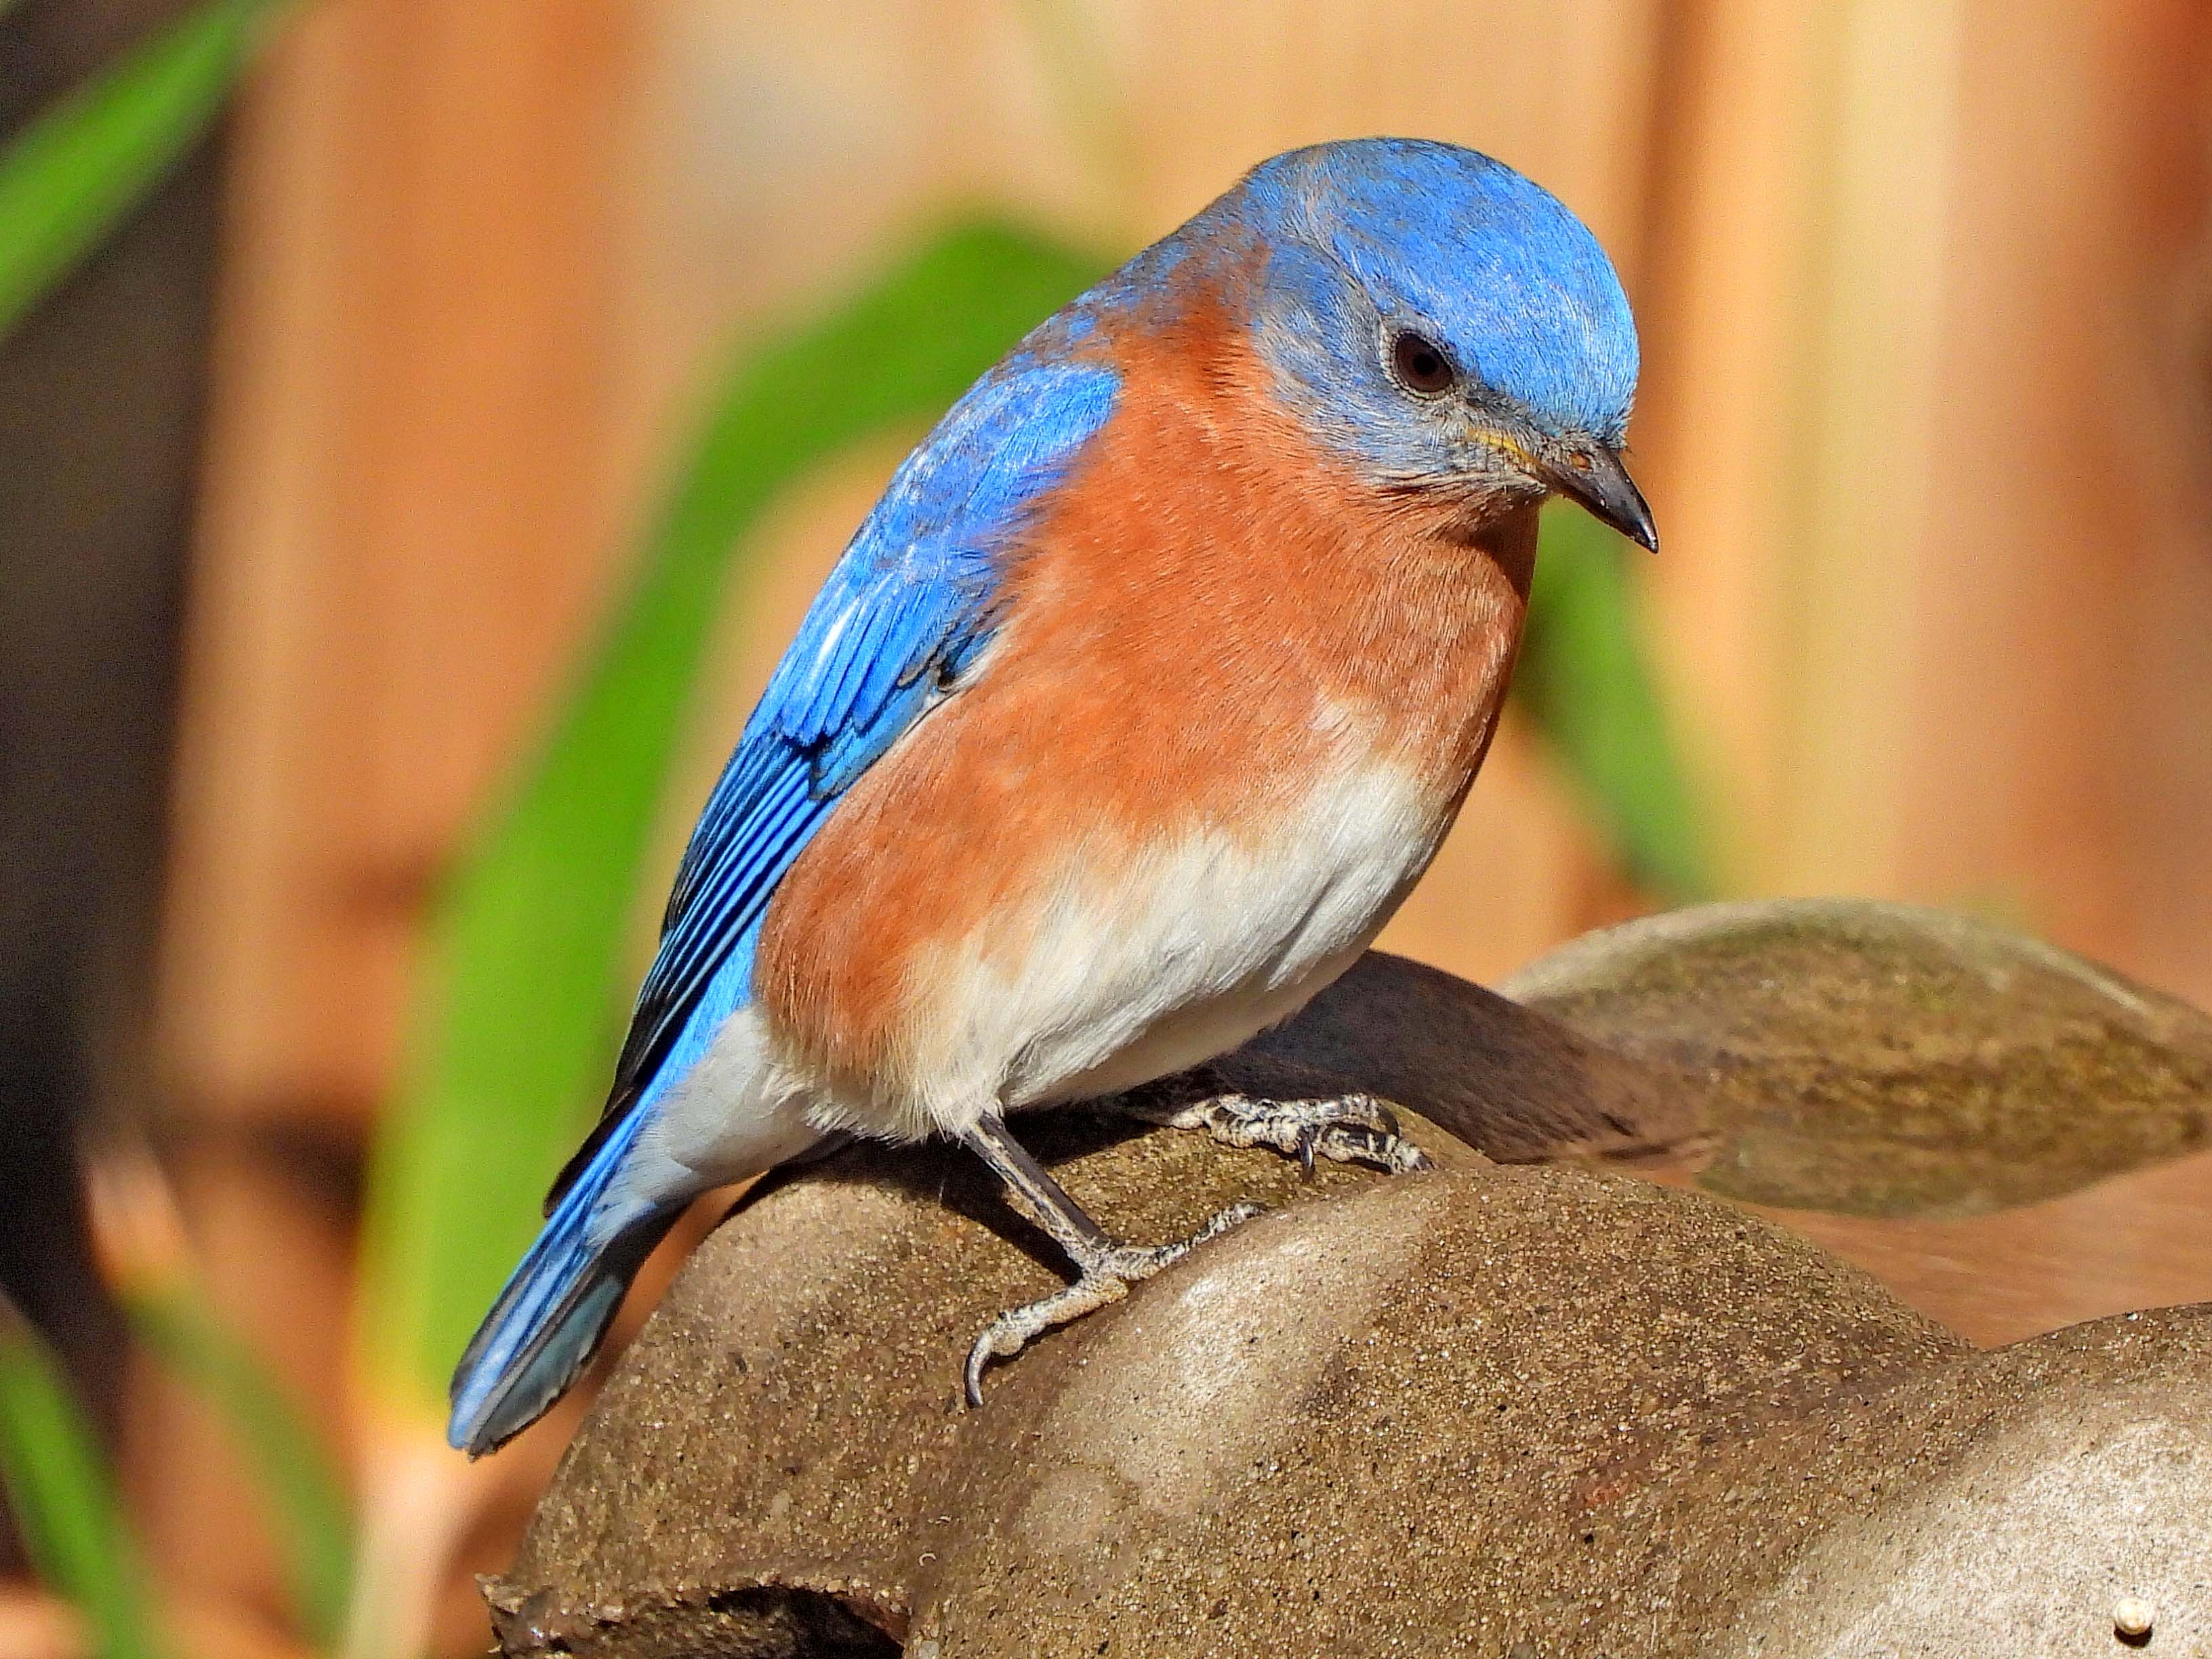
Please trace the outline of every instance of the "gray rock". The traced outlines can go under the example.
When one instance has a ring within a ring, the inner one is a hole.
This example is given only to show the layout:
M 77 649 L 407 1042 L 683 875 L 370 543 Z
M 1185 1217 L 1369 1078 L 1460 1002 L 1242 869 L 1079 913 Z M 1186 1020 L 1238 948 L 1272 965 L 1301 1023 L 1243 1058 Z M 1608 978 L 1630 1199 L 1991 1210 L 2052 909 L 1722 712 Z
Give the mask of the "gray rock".
M 1887 1458 L 1858 1454 L 1862 1464 L 1911 1459 L 1899 1489 L 1825 1531 L 1701 1650 L 1710 1659 L 1987 1659 L 1987 1655 L 2119 1656 L 2139 1645 L 2161 1656 L 2212 1654 L 2212 1305 L 2107 1318 L 1942 1370 L 1867 1417 L 1868 1446 L 1888 1449 Z M 2117 1615 L 2131 1603 L 2145 1618 L 2136 1643 Z
M 742 1632 L 768 1642 L 789 1610 L 774 1602 L 730 1603 L 732 1593 L 766 1586 L 830 1595 L 863 1616 L 896 1626 L 913 1596 L 914 1529 L 931 1513 L 967 1435 L 1005 1413 L 965 1412 L 957 1396 L 966 1346 L 994 1312 L 1050 1289 L 1057 1262 L 1047 1243 L 1006 1208 L 973 1160 L 944 1149 L 860 1150 L 761 1190 L 696 1252 L 611 1379 L 534 1516 L 514 1569 L 491 1593 L 495 1624 L 512 1652 L 656 1653 L 629 1640 L 641 1623 L 674 1635 L 677 1651 L 746 1653 Z M 1297 1207 L 1370 1182 L 1361 1172 L 1324 1164 L 1311 1182 L 1273 1153 L 1230 1152 L 1192 1133 L 1133 1135 L 1126 1123 L 1066 1114 L 1030 1135 L 1080 1202 L 1134 1240 L 1187 1235 L 1233 1196 Z M 1448 1168 L 1483 1168 L 1481 1158 L 1415 1119 L 1415 1132 Z
M 1280 1598 L 1299 1601 L 1301 1639 L 1270 1650 L 1335 1652 L 1359 1629 L 1479 1629 L 1508 1563 L 1556 1612 L 1591 1572 L 1651 1564 L 1640 1510 L 1737 1443 L 1843 1391 L 1863 1390 L 1961 1347 L 1846 1267 L 1711 1200 L 1566 1170 L 1490 1170 L 1460 1154 L 1449 1173 L 1395 1181 L 1337 1170 L 1307 1185 L 1285 1161 L 1168 1131 L 1110 1139 L 1070 1123 L 1044 1139 L 1072 1192 L 1136 1237 L 1169 1237 L 1248 1194 L 1284 1206 L 994 1374 L 982 1413 L 955 1405 L 964 1344 L 994 1310 L 1049 1283 L 976 1176 L 949 1156 L 866 1153 L 785 1185 L 744 1209 L 698 1250 L 580 1433 L 495 1601 L 509 1650 L 765 1652 L 797 1618 L 786 1601 L 741 1599 L 764 1588 L 811 1592 L 896 1632 L 905 1614 L 946 1654 L 988 1650 L 992 1629 L 1021 1632 L 1012 1651 L 1091 1651 L 1108 1625 L 1152 1632 L 1129 1651 L 1171 1653 L 1281 1621 Z
M 1971 918 L 1929 909 L 1860 901 L 1792 900 L 1717 905 L 1656 916 L 1589 935 L 1534 963 L 1501 987 L 1505 994 L 1662 1077 L 1698 1102 L 1719 1146 L 1701 1180 L 1711 1189 L 1770 1204 L 1877 1215 L 1960 1216 L 2045 1198 L 2205 1146 L 2212 1136 L 2212 1019 L 2197 1009 L 2051 945 Z
M 1573 1170 L 1537 1167 L 1388 1182 L 1252 1224 L 1101 1323 L 1016 1366 L 969 1440 L 921 1542 L 938 1559 L 918 1580 L 911 1634 L 948 1659 L 1091 1655 L 1288 1655 L 1680 1653 L 1731 1611 L 1784 1547 L 1830 1522 L 1864 1486 L 1858 1465 L 1820 1482 L 1802 1478 L 1835 1420 L 1965 1348 L 1844 1265 L 1712 1200 Z
M 1397 959 L 1372 956 L 1297 1020 L 1224 1063 L 1237 1085 L 1287 1094 L 1364 1086 L 1430 1114 L 1409 1126 L 1444 1170 L 1394 1180 L 1327 1166 L 1310 1182 L 1277 1157 L 1063 1114 L 1030 1132 L 1079 1200 L 1132 1240 L 1177 1237 L 1235 1198 L 1274 1211 L 990 1376 L 985 1410 L 957 1407 L 959 1358 L 990 1314 L 1048 1288 L 1059 1264 L 962 1157 L 860 1150 L 761 1189 L 696 1253 L 579 1433 L 508 1576 L 487 1588 L 507 1651 L 587 1656 L 1000 1655 L 1581 1655 L 2119 1654 L 2114 1610 L 2152 1610 L 2151 1652 L 2211 1651 L 2212 1574 L 2196 1516 L 2212 1512 L 2212 1308 L 2117 1318 L 1982 1354 L 1807 1242 L 1717 1200 L 1589 1170 L 1499 1162 L 1691 1160 L 1702 1135 L 1720 1138 L 1722 1184 L 1863 1211 L 1972 1209 L 2165 1156 L 2201 1139 L 2212 1048 L 2202 1015 L 2062 955 L 1977 925 L 1884 906 L 1736 906 L 1597 935 L 1516 981 L 1535 1012 Z
M 534 1518 L 516 1565 L 493 1602 L 503 1636 L 525 1651 L 566 1643 L 581 1653 L 617 1629 L 627 1644 L 647 1620 L 674 1644 L 720 1652 L 757 1624 L 770 1652 L 789 1613 L 754 1603 L 712 1605 L 738 1583 L 831 1594 L 865 1611 L 905 1606 L 911 1562 L 888 1541 L 941 1480 L 968 1419 L 956 1409 L 953 1384 L 966 1344 L 994 1311 L 1048 1289 L 1056 1260 L 963 1156 L 942 1152 L 858 1151 L 793 1182 L 775 1182 L 695 1255 L 608 1387 Z M 1372 1088 L 1450 1127 L 1449 1135 L 1411 1118 L 1413 1133 L 1448 1167 L 1547 1155 L 1641 1158 L 1680 1152 L 1695 1136 L 1696 1114 L 1639 1066 L 1461 980 L 1396 957 L 1372 952 L 1298 1017 L 1218 1067 L 1229 1085 L 1283 1096 Z M 1194 1134 L 1127 1139 L 1127 1126 L 1072 1113 L 1024 1131 L 1041 1151 L 1092 1149 L 1061 1172 L 1079 1200 L 1133 1240 L 1181 1237 L 1233 1198 L 1297 1204 L 1366 1182 L 1364 1174 L 1325 1165 L 1310 1182 L 1273 1153 L 1231 1153 Z
M 1336 1170 L 1304 1190 L 1277 1161 L 1164 1131 L 1109 1143 L 1063 1136 L 1054 1152 L 1070 1188 L 1142 1237 L 1162 1236 L 1252 1190 L 1285 1206 L 994 1374 L 982 1413 L 954 1404 L 960 1352 L 993 1309 L 1047 1282 L 957 1163 L 872 1155 L 784 1186 L 740 1212 L 698 1252 L 580 1436 L 494 1604 L 507 1651 L 619 1655 L 932 1652 L 955 1656 L 1450 1653 L 1815 1655 L 1879 1630 L 1881 1652 L 2065 1654 L 2126 1595 L 2148 1601 L 2173 1641 L 2209 1613 L 2199 1514 L 2211 1512 L 2212 1309 L 2123 1318 L 1983 1356 L 1898 1304 L 1862 1273 L 1716 1200 L 1573 1169 L 1468 1166 L 1396 1181 Z

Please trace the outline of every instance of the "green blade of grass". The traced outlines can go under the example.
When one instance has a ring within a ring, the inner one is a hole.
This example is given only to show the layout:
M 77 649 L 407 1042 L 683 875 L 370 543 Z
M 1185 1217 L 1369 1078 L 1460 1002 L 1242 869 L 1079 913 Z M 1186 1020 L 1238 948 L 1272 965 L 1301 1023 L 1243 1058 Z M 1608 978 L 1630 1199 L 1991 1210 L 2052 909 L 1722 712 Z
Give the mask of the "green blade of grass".
M 273 1534 L 283 1557 L 294 1610 L 308 1638 L 325 1649 L 334 1647 L 343 1628 L 350 1588 L 354 1534 L 346 1486 L 320 1440 L 251 1350 L 188 1289 L 179 1285 L 124 1297 L 124 1309 L 137 1337 L 165 1365 L 205 1398 L 236 1437 L 270 1508 Z
M 0 154 L 0 336 L 9 332 L 45 292 L 91 249 L 210 124 L 258 41 L 260 24 L 276 0 L 211 0 L 137 49 L 34 121 Z
M 1002 226 L 977 222 L 947 232 L 833 315 L 741 357 L 726 379 L 702 437 L 663 511 L 633 588 L 520 785 L 453 875 L 432 932 L 399 1091 L 383 1121 L 372 1162 L 361 1343 L 372 1397 L 411 1417 L 441 1416 L 446 1377 L 467 1337 L 537 1227 L 540 1194 L 604 1085 L 627 926 L 659 802 L 729 571 L 747 531 L 777 491 L 808 469 L 875 433 L 921 422 L 942 410 L 1030 327 L 1101 272 L 1100 262 Z
M 1579 510 L 1559 506 L 1543 515 L 1540 548 L 1515 691 L 1568 771 L 1627 874 L 1649 891 L 1677 903 L 1708 897 L 1714 890 L 1698 805 L 1666 719 L 1658 685 L 1638 628 L 1623 551 L 1627 544 Z
M 100 1659 L 157 1659 L 167 1650 L 158 1636 L 146 1593 L 146 1577 L 135 1540 L 125 1527 L 111 1471 L 49 1348 L 12 1305 L 0 1301 L 0 1479 L 34 1568 L 44 1584 L 82 1612 Z

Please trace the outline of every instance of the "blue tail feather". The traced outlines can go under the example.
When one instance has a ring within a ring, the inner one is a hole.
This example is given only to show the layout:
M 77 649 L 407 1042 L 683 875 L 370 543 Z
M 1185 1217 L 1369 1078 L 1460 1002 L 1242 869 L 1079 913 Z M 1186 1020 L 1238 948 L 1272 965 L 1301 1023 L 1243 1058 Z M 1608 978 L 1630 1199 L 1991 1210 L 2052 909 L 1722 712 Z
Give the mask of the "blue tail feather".
M 512 1275 L 459 1362 L 450 1389 L 449 1443 L 475 1457 L 491 1451 L 534 1422 L 561 1397 L 596 1351 L 635 1274 L 684 1207 L 683 1203 L 619 1195 L 617 1178 L 623 1170 L 646 1114 L 634 1113 L 597 1151 L 562 1198 L 532 1248 Z

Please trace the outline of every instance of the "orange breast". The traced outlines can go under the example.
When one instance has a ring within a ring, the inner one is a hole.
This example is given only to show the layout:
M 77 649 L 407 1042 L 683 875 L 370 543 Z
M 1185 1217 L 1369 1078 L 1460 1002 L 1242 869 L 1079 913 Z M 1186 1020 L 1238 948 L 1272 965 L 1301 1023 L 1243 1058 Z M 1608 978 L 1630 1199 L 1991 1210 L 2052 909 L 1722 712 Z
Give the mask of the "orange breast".
M 878 1099 L 927 1085 L 912 1074 L 930 1004 L 916 965 L 953 941 L 990 955 L 1019 955 L 1073 849 L 1094 861 L 1125 858 L 1194 827 L 1257 838 L 1349 750 L 1405 768 L 1435 799 L 1440 830 L 1462 798 L 1486 746 L 1522 623 L 1535 519 L 1524 509 L 1475 537 L 1455 529 L 1451 508 L 1375 489 L 1316 445 L 1273 399 L 1266 368 L 1219 307 L 1202 304 L 1109 346 L 1124 378 L 1120 405 L 1008 562 L 1002 630 L 969 685 L 925 719 L 854 786 L 785 878 L 767 915 L 757 959 L 755 996 L 782 1043 L 810 1071 Z

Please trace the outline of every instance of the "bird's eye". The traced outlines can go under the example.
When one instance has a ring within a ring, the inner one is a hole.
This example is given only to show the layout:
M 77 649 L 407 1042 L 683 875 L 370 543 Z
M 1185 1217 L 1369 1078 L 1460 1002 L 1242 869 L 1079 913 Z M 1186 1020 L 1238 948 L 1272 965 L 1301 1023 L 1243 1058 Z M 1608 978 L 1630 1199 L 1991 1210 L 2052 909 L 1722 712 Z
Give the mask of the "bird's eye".
M 1389 346 L 1390 368 L 1396 380 L 1407 391 L 1421 397 L 1436 397 L 1451 390 L 1458 378 L 1451 363 L 1440 349 L 1425 337 L 1409 331 L 1396 333 Z

